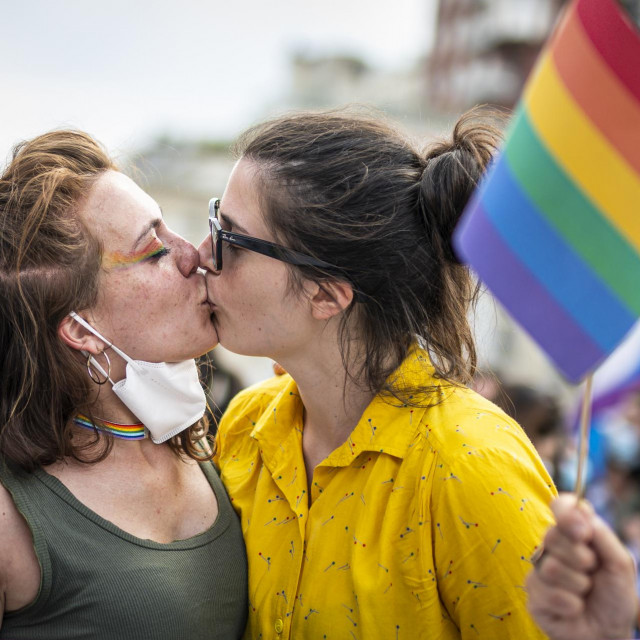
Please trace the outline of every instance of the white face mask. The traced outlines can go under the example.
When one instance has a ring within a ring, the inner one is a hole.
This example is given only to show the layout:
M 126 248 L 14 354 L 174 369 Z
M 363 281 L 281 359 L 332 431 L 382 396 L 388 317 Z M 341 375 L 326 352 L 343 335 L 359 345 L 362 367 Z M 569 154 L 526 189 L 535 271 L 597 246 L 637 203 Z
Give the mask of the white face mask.
M 202 418 L 206 407 L 206 397 L 199 379 L 197 367 L 193 359 L 175 363 L 153 363 L 132 359 L 102 336 L 82 318 L 72 311 L 71 317 L 107 344 L 127 362 L 125 379 L 114 383 L 96 360 L 91 356 L 90 362 L 112 385 L 114 392 L 148 430 L 154 443 L 161 443 L 175 436 Z

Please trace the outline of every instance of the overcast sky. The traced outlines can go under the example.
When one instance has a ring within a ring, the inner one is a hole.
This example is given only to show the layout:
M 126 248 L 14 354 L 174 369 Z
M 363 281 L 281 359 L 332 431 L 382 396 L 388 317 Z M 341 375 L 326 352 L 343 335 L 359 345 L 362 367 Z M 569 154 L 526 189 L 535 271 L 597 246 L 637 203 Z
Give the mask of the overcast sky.
M 185 0 L 0 0 L 0 47 L 2 98 L 0 102 L 0 160 L 4 160 L 14 142 L 56 127 L 69 126 L 85 129 L 103 141 L 115 153 L 127 153 L 158 134 L 229 138 L 265 112 L 287 88 L 290 54 L 298 49 L 315 53 L 344 53 L 358 55 L 370 63 L 387 68 L 404 68 L 430 48 L 435 0 L 265 0 L 225 1 Z

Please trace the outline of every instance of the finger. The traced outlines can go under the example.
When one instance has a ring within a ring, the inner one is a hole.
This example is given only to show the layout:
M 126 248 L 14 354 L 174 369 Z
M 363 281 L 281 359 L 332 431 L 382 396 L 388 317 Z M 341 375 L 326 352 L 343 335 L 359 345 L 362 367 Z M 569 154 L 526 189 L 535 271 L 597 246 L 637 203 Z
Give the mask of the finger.
M 574 618 L 580 615 L 584 609 L 584 600 L 575 594 L 555 586 L 548 585 L 537 572 L 531 572 L 527 579 L 528 601 L 528 608 L 534 615 L 557 616 L 564 618 Z
M 574 494 L 563 494 L 552 503 L 551 507 L 556 518 L 557 526 L 563 533 L 566 536 L 578 542 L 588 542 L 593 535 L 593 529 L 592 510 L 587 503 L 576 504 L 576 499 Z
M 577 542 L 571 538 L 567 537 L 559 527 L 555 526 L 548 531 L 545 537 L 544 542 L 545 556 L 541 562 L 546 561 L 546 556 L 551 556 L 555 558 L 560 562 L 570 568 L 576 571 L 585 573 L 594 569 L 597 565 L 597 559 L 596 554 L 592 548 L 587 544 L 581 542 Z
M 591 544 L 597 555 L 601 566 L 613 572 L 626 572 L 631 577 L 635 576 L 636 570 L 635 563 L 631 555 L 623 545 L 611 529 L 601 518 L 594 516 L 594 535 Z
M 587 573 L 574 570 L 555 556 L 546 553 L 536 568 L 537 573 L 541 581 L 548 585 L 562 589 L 580 596 L 584 595 L 592 588 L 592 579 Z
M 584 621 L 573 619 L 575 618 L 565 618 L 555 615 L 548 615 L 544 614 L 536 614 L 535 620 L 542 631 L 555 640 L 597 640 L 593 634 L 589 635 L 589 628 L 585 626 Z

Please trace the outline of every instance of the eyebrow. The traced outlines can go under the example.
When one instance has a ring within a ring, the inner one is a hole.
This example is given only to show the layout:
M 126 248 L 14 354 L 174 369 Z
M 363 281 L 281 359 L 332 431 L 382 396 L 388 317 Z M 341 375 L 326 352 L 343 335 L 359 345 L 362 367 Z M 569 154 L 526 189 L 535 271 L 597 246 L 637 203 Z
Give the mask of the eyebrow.
M 162 216 L 153 220 L 148 224 L 144 228 L 142 232 L 138 235 L 133 245 L 133 249 L 135 250 L 143 239 L 148 235 L 150 231 L 157 229 L 162 223 Z
M 229 231 L 236 231 L 242 233 L 246 235 L 250 235 L 247 230 L 240 225 L 236 223 L 226 215 L 220 212 L 220 219 L 223 223 L 229 227 Z

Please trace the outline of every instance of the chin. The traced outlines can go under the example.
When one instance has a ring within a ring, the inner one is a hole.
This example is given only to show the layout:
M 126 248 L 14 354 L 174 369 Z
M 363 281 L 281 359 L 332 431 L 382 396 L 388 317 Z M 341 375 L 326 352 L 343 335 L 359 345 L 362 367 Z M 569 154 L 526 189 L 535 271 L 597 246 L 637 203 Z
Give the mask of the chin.
M 243 340 L 235 337 L 230 339 L 221 338 L 220 345 L 227 350 L 238 355 L 254 357 L 272 357 L 264 351 L 255 347 L 245 340 Z
M 220 343 L 217 332 L 214 328 L 214 335 L 213 335 L 211 340 L 207 342 L 207 344 L 202 354 L 199 355 L 201 355 L 210 351 L 216 347 Z
M 207 353 L 216 347 L 219 343 L 218 335 L 216 329 L 211 324 L 206 339 L 199 335 L 199 339 L 194 339 L 191 343 L 191 347 L 197 349 L 194 354 L 188 357 L 197 358 Z
M 229 351 L 238 355 L 253 355 L 246 352 L 246 344 L 244 349 L 233 339 L 229 340 L 222 337 L 220 340 L 220 344 L 225 350 Z

